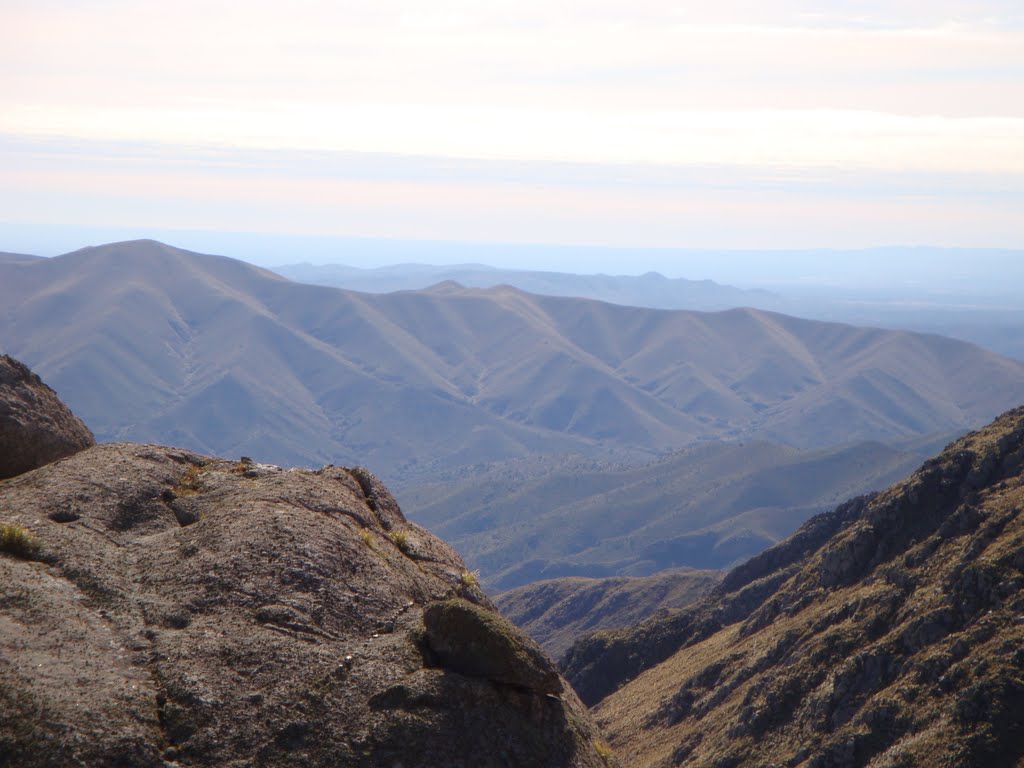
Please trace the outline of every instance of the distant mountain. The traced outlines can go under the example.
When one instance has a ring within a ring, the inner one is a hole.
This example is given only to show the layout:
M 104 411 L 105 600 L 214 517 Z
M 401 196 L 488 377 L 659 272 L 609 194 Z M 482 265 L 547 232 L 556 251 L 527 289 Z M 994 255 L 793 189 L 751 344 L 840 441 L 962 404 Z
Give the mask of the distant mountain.
M 483 582 L 491 589 L 506 590 L 537 580 L 568 576 L 641 576 L 680 566 L 707 569 L 729 568 L 785 537 L 810 516 L 825 511 L 849 496 L 883 488 L 906 475 L 921 462 L 922 456 L 871 443 L 807 451 L 765 442 L 741 443 L 714 442 L 697 445 L 648 464 L 612 467 L 579 459 L 559 461 L 553 457 L 495 465 L 463 479 L 444 478 L 434 484 L 422 483 L 402 491 L 407 508 L 416 510 L 416 519 L 454 544 L 470 564 L 481 569 Z
M 809 321 L 752 309 L 710 313 L 643 309 L 581 299 L 536 296 L 508 287 L 481 290 L 443 283 L 427 291 L 375 295 L 301 284 L 232 259 L 189 253 L 150 240 L 92 247 L 51 259 L 16 259 L 0 264 L 0 348 L 31 363 L 103 441 L 123 439 L 171 444 L 208 454 L 258 456 L 285 465 L 367 464 L 395 489 L 410 516 L 448 534 L 492 587 L 507 587 L 561 575 L 641 575 L 672 566 L 724 567 L 776 541 L 842 492 L 875 487 L 907 465 L 899 453 L 857 447 L 858 443 L 924 440 L 974 427 L 1024 398 L 1024 365 L 964 343 L 938 337 Z M 519 460 L 546 462 L 554 474 L 538 484 L 533 506 L 520 504 L 513 488 L 494 485 L 489 500 L 475 477 Z M 556 492 L 558 472 L 577 461 L 596 463 L 569 492 Z M 674 466 L 671 455 L 657 473 L 645 466 L 683 448 L 697 452 Z M 683 465 L 691 461 L 722 482 L 711 488 Z M 696 488 L 706 495 L 703 510 L 686 501 Z M 875 458 L 848 463 L 858 450 Z M 815 460 L 796 450 L 825 451 Z M 814 471 L 795 471 L 807 460 Z M 633 519 L 608 512 L 627 509 Z
M 871 249 L 862 252 L 772 253 L 720 253 L 720 263 L 742 261 L 751 269 L 746 282 L 768 284 L 772 289 L 741 289 L 707 280 L 672 279 L 653 272 L 639 276 L 580 274 L 504 269 L 474 264 L 443 266 L 403 263 L 368 270 L 336 264 L 319 265 L 296 264 L 273 268 L 277 273 L 298 281 L 375 293 L 425 289 L 437 283 L 451 281 L 469 287 L 488 288 L 506 284 L 536 294 L 588 298 L 639 307 L 668 309 L 719 310 L 748 307 L 832 322 L 934 333 L 975 343 L 1002 354 L 1024 361 L 1024 307 L 1019 296 L 1004 286 L 1012 285 L 1022 253 L 995 251 L 959 252 L 942 249 Z M 765 272 L 764 264 L 774 259 L 796 260 L 812 276 L 801 282 L 791 274 L 788 282 Z M 714 271 L 711 257 L 692 254 L 683 261 L 690 269 Z M 935 286 L 927 277 L 929 255 L 940 262 L 943 275 Z M 887 283 L 878 277 L 887 272 L 897 272 L 902 278 Z M 1009 271 L 1003 282 L 994 276 Z M 964 267 L 977 261 L 981 267 Z M 948 275 L 963 274 L 955 280 Z
M 480 290 L 445 285 L 428 292 L 369 295 L 299 284 L 234 260 L 185 252 L 147 240 L 85 249 L 56 258 L 0 266 L 0 344 L 39 370 L 102 439 L 164 440 L 221 454 L 256 452 L 283 463 L 365 461 L 387 475 L 406 473 L 425 463 L 466 464 L 545 452 L 614 448 L 650 453 L 679 447 L 699 438 L 763 438 L 808 448 L 864 440 L 887 440 L 969 428 L 1024 398 L 1024 365 L 948 339 L 808 321 L 746 309 L 713 314 L 648 310 L 584 300 L 533 296 L 511 288 Z
M 621 631 L 596 633 L 574 645 L 565 659 L 566 673 L 586 702 L 598 703 L 595 714 L 623 762 L 636 768 L 669 766 L 860 766 L 1015 767 L 1024 756 L 1024 407 L 951 445 L 905 481 L 880 494 L 856 499 L 806 523 L 794 536 L 731 572 L 707 598 L 679 611 Z
M 601 629 L 612 629 L 634 625 L 665 610 L 688 606 L 717 586 L 723 574 L 717 571 L 688 570 L 671 570 L 645 577 L 612 577 L 599 579 L 572 577 L 540 581 L 500 593 L 493 598 L 500 612 L 536 639 L 550 656 L 557 659 L 582 635 Z
M 20 263 L 38 260 L 42 257 L 23 254 L 0 252 L 0 264 L 7 264 Z
M 363 269 L 342 265 L 293 264 L 271 268 L 279 274 L 296 281 L 375 293 L 426 289 L 438 283 L 451 282 L 470 288 L 489 288 L 511 286 L 530 293 L 554 296 L 586 298 L 624 305 L 668 309 L 721 310 L 739 307 L 756 307 L 764 309 L 781 309 L 785 304 L 779 296 L 764 290 L 744 290 L 710 281 L 669 278 L 652 271 L 639 276 L 568 273 L 504 269 L 475 264 L 441 266 L 418 264 L 402 264 L 370 269 Z

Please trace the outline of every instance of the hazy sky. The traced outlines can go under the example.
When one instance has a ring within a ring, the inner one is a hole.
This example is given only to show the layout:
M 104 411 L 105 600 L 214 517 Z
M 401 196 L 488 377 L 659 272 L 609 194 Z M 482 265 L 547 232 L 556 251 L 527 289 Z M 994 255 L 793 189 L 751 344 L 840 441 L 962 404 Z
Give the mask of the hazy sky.
M 1024 4 L 1017 0 L 937 0 L 652 2 L 648 0 L 393 0 L 264 2 L 0 0 L 0 251 L 5 232 L 18 232 L 20 250 L 58 225 L 162 231 L 178 229 L 332 236 L 706 248 L 854 247 L 885 244 L 1024 247 Z

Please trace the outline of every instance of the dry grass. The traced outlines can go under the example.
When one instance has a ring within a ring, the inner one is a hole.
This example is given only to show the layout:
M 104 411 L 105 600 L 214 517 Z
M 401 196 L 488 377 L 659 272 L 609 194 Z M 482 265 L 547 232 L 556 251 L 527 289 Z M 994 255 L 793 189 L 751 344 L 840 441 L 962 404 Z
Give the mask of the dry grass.
M 479 575 L 479 571 L 472 571 L 467 569 L 461 571 L 459 575 L 459 580 L 462 586 L 471 589 L 480 589 Z
M 30 530 L 23 526 L 11 523 L 0 523 L 0 551 L 22 558 L 31 558 L 39 552 L 40 546 L 39 541 Z
M 599 757 L 608 765 L 614 765 L 614 751 L 608 743 L 600 739 L 599 739 L 594 742 L 594 748 Z
M 389 533 L 389 537 L 398 549 L 407 555 L 413 546 L 409 532 L 405 530 L 396 530 Z
M 201 475 L 204 469 L 200 465 L 194 464 L 190 464 L 178 485 L 174 490 L 176 496 L 181 497 L 193 496 L 199 494 L 202 490 L 202 484 Z

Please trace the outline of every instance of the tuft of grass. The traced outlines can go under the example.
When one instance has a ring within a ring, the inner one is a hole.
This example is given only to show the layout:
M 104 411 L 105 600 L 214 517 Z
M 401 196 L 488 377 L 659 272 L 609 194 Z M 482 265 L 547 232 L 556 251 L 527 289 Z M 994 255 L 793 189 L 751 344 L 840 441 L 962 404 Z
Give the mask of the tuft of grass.
M 174 490 L 175 495 L 180 497 L 196 495 L 201 492 L 202 483 L 200 477 L 203 468 L 199 465 L 195 464 L 190 464 L 178 485 Z
M 11 523 L 0 523 L 0 551 L 22 558 L 31 558 L 39 552 L 40 546 L 39 540 L 28 529 L 23 526 Z
M 361 528 L 358 532 L 361 539 L 366 546 L 372 549 L 373 547 L 373 537 L 370 529 L 366 528 Z
M 614 751 L 608 743 L 601 739 L 596 739 L 593 744 L 595 750 L 598 755 L 607 765 L 614 765 Z
M 473 571 L 466 569 L 468 570 L 462 570 L 459 575 L 459 580 L 463 587 L 477 590 L 480 588 L 479 575 L 479 571 Z
M 389 537 L 391 540 L 398 548 L 401 552 L 408 554 L 412 547 L 411 537 L 408 531 L 404 530 L 396 530 L 389 533 Z

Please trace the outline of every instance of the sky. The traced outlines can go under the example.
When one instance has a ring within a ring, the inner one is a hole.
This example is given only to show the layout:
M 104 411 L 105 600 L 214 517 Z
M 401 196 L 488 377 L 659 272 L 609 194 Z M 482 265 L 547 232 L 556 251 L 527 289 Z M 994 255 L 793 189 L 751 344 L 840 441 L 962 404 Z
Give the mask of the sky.
M 550 244 L 672 249 L 783 249 L 921 245 L 973 248 L 1024 248 L 1024 5 L 1017 0 L 829 0 L 721 0 L 715 3 L 602 0 L 295 1 L 291 2 L 0 0 L 0 250 L 57 253 L 76 238 L 179 233 L 191 248 L 243 236 L 339 242 L 337 261 L 359 263 L 352 238 Z M 642 258 L 621 271 L 646 271 Z

